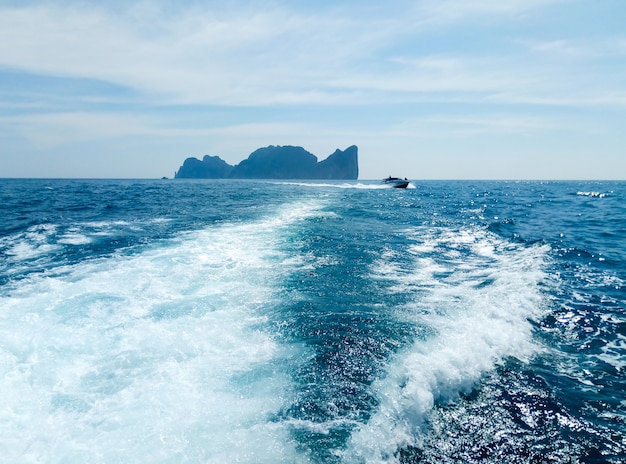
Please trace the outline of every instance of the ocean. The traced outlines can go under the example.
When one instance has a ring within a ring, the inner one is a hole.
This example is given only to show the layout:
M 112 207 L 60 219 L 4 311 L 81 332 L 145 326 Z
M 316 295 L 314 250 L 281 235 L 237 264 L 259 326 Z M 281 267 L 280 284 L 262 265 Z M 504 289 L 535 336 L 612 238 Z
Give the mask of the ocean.
M 238 180 L 88 180 L 2 179 L 0 187 L 0 461 L 10 463 L 615 463 L 626 462 L 626 182 L 414 181 L 407 190 L 384 188 L 376 182 L 285 182 Z

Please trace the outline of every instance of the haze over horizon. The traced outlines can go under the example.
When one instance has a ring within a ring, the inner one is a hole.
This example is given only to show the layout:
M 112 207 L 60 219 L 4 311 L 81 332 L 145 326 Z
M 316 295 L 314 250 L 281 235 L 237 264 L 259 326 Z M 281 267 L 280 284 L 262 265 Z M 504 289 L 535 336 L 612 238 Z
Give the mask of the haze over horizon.
M 104 3 L 67 0 L 0 0 L 0 177 L 107 177 L 150 178 L 173 175 L 188 156 L 216 155 L 235 165 L 256 149 L 268 145 L 300 145 L 321 159 L 352 144 L 359 147 L 359 179 L 377 179 L 390 175 L 421 179 L 626 179 L 626 169 L 626 2 L 619 0 L 418 0 L 310 2 L 293 1 L 112 1 Z

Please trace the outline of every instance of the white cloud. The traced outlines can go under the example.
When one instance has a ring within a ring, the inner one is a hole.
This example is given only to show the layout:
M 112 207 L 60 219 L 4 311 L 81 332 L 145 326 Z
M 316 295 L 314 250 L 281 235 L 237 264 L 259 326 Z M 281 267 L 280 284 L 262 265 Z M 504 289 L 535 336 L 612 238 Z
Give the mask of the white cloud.
M 419 24 L 428 25 L 438 25 L 470 21 L 492 21 L 503 16 L 511 18 L 524 18 L 531 13 L 552 6 L 565 3 L 571 3 L 571 0 L 454 0 L 426 0 L 415 3 L 416 16 Z
M 618 57 L 626 55 L 626 39 L 620 37 L 616 37 L 608 39 L 603 37 L 594 39 L 568 39 L 564 38 L 546 41 L 532 40 L 521 41 L 532 51 L 553 58 L 563 58 L 573 60 L 581 60 L 596 59 Z
M 491 0 L 429 0 L 416 3 L 392 2 L 382 7 L 349 3 L 350 8 L 340 6 L 316 12 L 295 11 L 284 4 L 270 3 L 262 10 L 252 3 L 241 3 L 237 9 L 198 3 L 186 8 L 160 3 L 135 2 L 116 11 L 102 7 L 45 5 L 17 8 L 0 8 L 0 65 L 36 73 L 96 79 L 131 87 L 162 103 L 187 104 L 259 105 L 312 103 L 331 104 L 367 102 L 399 93 L 501 91 L 518 85 L 519 74 L 508 73 L 506 66 L 490 72 L 484 61 L 477 66 L 459 65 L 456 57 L 396 54 L 392 49 L 420 31 L 416 23 L 459 21 L 479 15 L 514 14 L 552 4 L 557 0 L 514 0 L 506 2 Z
M 142 17 L 137 11 L 125 16 L 102 9 L 89 9 L 82 7 L 37 6 L 28 8 L 3 8 L 0 13 L 0 65 L 36 73 L 97 79 L 132 87 L 174 102 L 191 103 L 260 104 L 316 101 L 324 96 L 323 80 L 332 74 L 346 72 L 350 67 L 349 60 L 357 59 L 377 41 L 377 33 L 356 34 L 356 25 L 348 20 L 319 15 L 305 16 L 284 9 L 221 11 L 195 7 L 165 18 L 157 11 Z M 337 97 L 331 94 L 326 99 Z
M 80 142 L 118 139 L 126 137 L 146 137 L 163 140 L 170 138 L 203 138 L 212 140 L 241 138 L 254 140 L 264 138 L 269 140 L 268 144 L 273 143 L 277 140 L 296 139 L 300 136 L 312 132 L 311 124 L 282 122 L 239 123 L 215 125 L 206 125 L 198 127 L 178 127 L 172 124 L 172 118 L 151 116 L 153 115 L 93 112 L 58 112 L 0 117 L 0 124 L 5 130 L 9 128 L 33 145 L 39 148 L 48 148 Z
M 571 0 L 424 0 L 417 2 L 393 1 L 381 6 L 374 3 L 340 3 L 307 11 L 290 8 L 288 3 L 267 3 L 262 10 L 254 3 L 239 2 L 236 8 L 225 3 L 122 2 L 114 7 L 89 7 L 85 4 L 47 4 L 19 7 L 0 7 L 0 66 L 42 74 L 100 80 L 135 89 L 146 101 L 156 104 L 208 104 L 227 105 L 368 104 L 374 102 L 454 100 L 503 102 L 510 95 L 510 102 L 558 102 L 573 94 L 571 87 L 580 86 L 580 72 L 540 60 L 519 50 L 493 52 L 488 49 L 466 49 L 461 42 L 446 52 L 430 52 L 428 43 L 435 45 L 441 40 L 441 31 L 424 31 L 419 24 L 434 23 L 455 29 L 458 22 L 521 15 Z M 597 49 L 581 39 L 520 40 L 510 42 L 524 45 L 531 52 L 581 56 Z M 625 52 L 625 40 L 615 36 L 611 46 L 614 53 Z M 580 99 L 588 102 L 602 100 L 592 95 L 598 89 L 589 86 Z
M 5 128 L 12 127 L 14 132 L 34 146 L 40 148 L 48 148 L 80 141 L 95 141 L 110 138 L 141 135 L 155 135 L 156 129 L 149 122 L 137 117 L 120 114 L 92 113 L 82 112 L 55 112 L 1 117 L 0 121 Z

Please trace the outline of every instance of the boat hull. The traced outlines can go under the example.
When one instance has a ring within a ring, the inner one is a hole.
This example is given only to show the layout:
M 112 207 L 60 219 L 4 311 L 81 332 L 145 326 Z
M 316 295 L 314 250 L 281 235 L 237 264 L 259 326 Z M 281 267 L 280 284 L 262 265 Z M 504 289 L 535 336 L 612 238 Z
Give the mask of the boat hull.
M 408 187 L 409 182 L 407 179 L 403 179 L 390 177 L 389 178 L 383 179 L 383 184 L 387 185 L 392 188 L 399 188 L 403 189 Z

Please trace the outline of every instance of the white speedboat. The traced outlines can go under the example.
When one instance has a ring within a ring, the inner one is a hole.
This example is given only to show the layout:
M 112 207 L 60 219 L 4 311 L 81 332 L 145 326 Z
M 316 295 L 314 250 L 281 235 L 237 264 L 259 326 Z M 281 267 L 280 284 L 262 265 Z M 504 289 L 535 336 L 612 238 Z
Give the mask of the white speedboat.
M 384 178 L 382 182 L 386 185 L 387 185 L 393 188 L 406 188 L 408 185 L 410 181 L 409 180 L 405 178 L 403 179 L 395 177 L 391 177 Z

